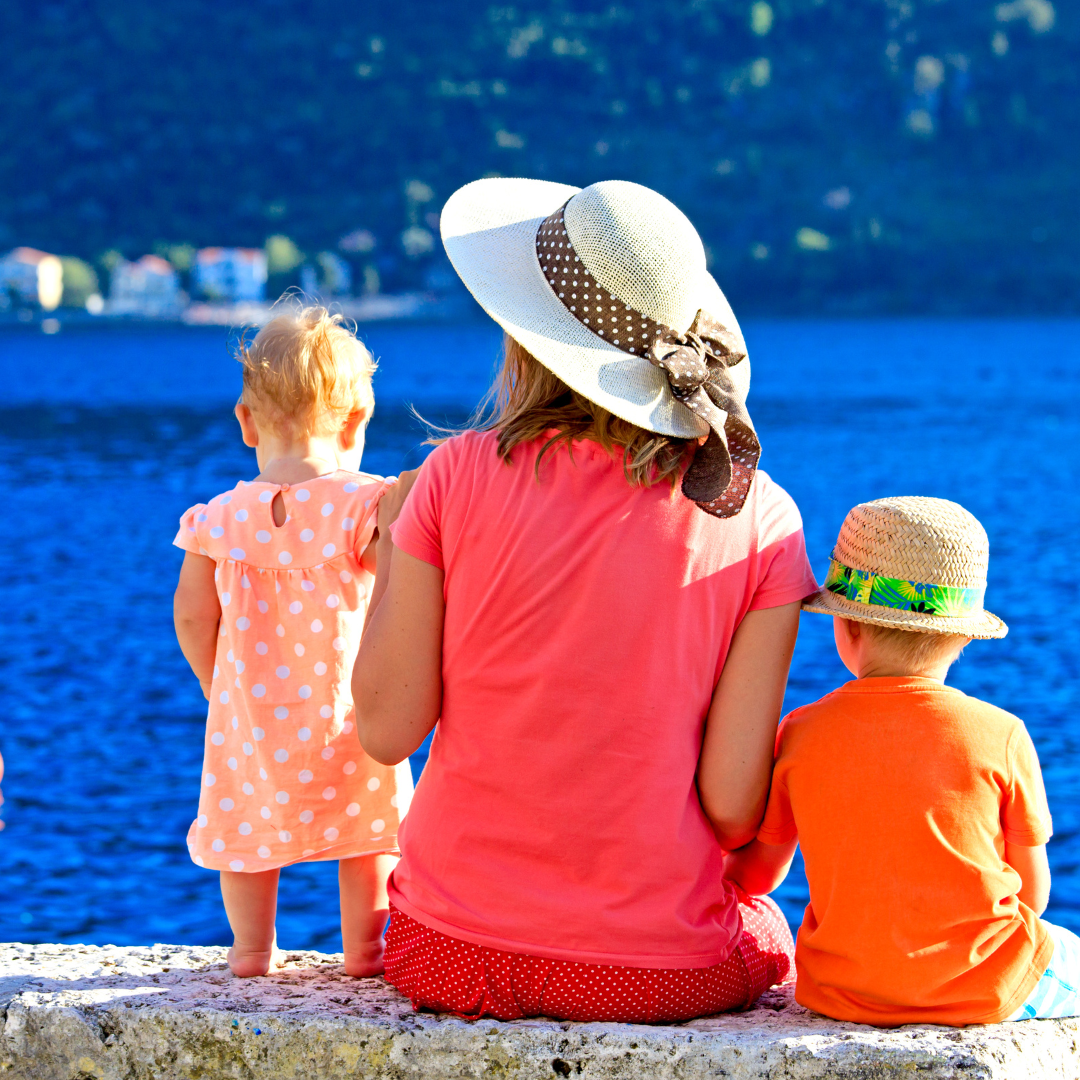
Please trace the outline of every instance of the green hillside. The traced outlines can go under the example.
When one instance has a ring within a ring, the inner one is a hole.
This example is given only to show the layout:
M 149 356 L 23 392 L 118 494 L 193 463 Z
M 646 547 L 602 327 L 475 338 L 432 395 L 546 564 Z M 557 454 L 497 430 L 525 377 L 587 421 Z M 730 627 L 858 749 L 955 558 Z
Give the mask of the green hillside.
M 707 242 L 715 275 L 743 311 L 1075 312 L 1080 306 L 1080 228 L 1078 222 L 1080 7 L 1045 0 L 803 0 L 600 3 L 541 2 L 519 7 L 414 0 L 209 2 L 205 0 L 14 0 L 0 7 L 0 246 L 27 244 L 99 263 L 110 250 L 132 256 L 182 245 L 262 245 L 268 235 L 287 235 L 311 258 L 353 233 L 347 254 L 358 275 L 375 270 L 385 290 L 440 283 L 441 254 L 426 250 L 440 204 L 459 184 L 486 174 L 525 175 L 581 184 L 614 176 L 653 185 L 685 208 Z

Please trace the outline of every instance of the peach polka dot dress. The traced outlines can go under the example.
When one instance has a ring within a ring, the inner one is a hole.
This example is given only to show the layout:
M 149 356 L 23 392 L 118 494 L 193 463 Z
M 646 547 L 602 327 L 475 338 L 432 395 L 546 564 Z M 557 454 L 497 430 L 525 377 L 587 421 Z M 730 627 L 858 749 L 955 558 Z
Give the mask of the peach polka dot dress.
M 247 482 L 185 512 L 174 544 L 213 559 L 222 613 L 208 715 L 199 813 L 187 836 L 192 860 L 209 869 L 258 872 L 305 860 L 335 860 L 397 850 L 397 830 L 413 793 L 408 761 L 392 767 L 378 764 L 363 752 L 355 732 L 350 682 L 374 578 L 358 563 L 375 530 L 377 504 L 389 485 L 380 478 L 339 470 L 296 485 Z M 284 500 L 287 521 L 275 527 L 270 503 L 279 492 Z

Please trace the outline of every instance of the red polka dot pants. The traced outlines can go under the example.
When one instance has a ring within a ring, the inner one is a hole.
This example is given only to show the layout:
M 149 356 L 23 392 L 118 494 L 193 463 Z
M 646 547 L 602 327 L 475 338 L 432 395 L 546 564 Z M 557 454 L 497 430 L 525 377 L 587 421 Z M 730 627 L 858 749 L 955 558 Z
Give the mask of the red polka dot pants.
M 724 963 L 704 968 L 654 969 L 580 963 L 506 952 L 458 940 L 424 926 L 393 908 L 386 937 L 385 978 L 411 999 L 413 1007 L 453 1013 L 466 1018 L 493 1017 L 504 1021 L 540 1015 L 564 1020 L 645 1023 L 676 1022 L 750 1006 L 767 988 L 782 982 L 793 969 L 794 945 L 787 923 L 776 904 L 767 897 L 739 897 L 743 928 L 739 944 Z

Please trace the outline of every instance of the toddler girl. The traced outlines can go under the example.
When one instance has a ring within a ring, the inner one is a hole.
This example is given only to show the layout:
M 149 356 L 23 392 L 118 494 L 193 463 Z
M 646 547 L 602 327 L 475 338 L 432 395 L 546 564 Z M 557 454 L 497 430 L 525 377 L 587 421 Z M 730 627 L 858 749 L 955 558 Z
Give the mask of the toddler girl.
M 279 868 L 299 861 L 338 860 L 345 971 L 362 977 L 382 972 L 382 933 L 387 917 L 386 879 L 396 860 L 398 825 L 412 795 L 408 762 L 388 768 L 367 757 L 357 741 L 348 677 L 357 652 L 373 578 L 377 507 L 387 481 L 359 472 L 364 430 L 373 410 L 372 359 L 359 340 L 323 308 L 315 307 L 277 316 L 237 352 L 243 371 L 243 392 L 235 410 L 245 445 L 255 448 L 260 474 L 186 512 L 174 543 L 186 552 L 175 597 L 175 626 L 180 645 L 210 702 L 199 813 L 187 837 L 196 864 L 220 871 L 223 902 L 235 938 L 228 961 L 235 976 L 263 975 L 278 962 L 274 929 Z

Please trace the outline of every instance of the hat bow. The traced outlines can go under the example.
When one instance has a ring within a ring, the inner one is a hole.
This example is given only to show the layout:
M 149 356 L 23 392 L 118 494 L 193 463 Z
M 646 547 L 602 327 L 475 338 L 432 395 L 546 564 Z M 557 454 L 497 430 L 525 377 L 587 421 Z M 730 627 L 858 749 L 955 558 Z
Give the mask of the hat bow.
M 724 518 L 736 516 L 745 504 L 760 454 L 760 442 L 729 370 L 746 359 L 737 336 L 710 314 L 699 309 L 690 327 L 682 334 L 644 314 L 600 284 L 583 263 L 565 227 L 565 203 L 538 225 L 535 242 L 538 263 L 554 295 L 572 316 L 606 342 L 634 356 L 643 356 L 666 373 L 673 396 L 707 423 L 710 431 L 704 444 L 698 445 L 682 480 L 682 494 L 713 516 Z
M 683 479 L 682 490 L 686 496 L 717 516 L 728 516 L 736 493 L 729 490 L 734 482 L 743 497 L 736 502 L 740 508 L 760 454 L 760 445 L 748 413 L 738 394 L 729 369 L 746 359 L 737 337 L 713 316 L 699 309 L 689 329 L 680 334 L 668 327 L 660 327 L 646 352 L 647 359 L 665 372 L 674 396 L 708 424 L 710 431 L 706 443 L 699 447 Z

